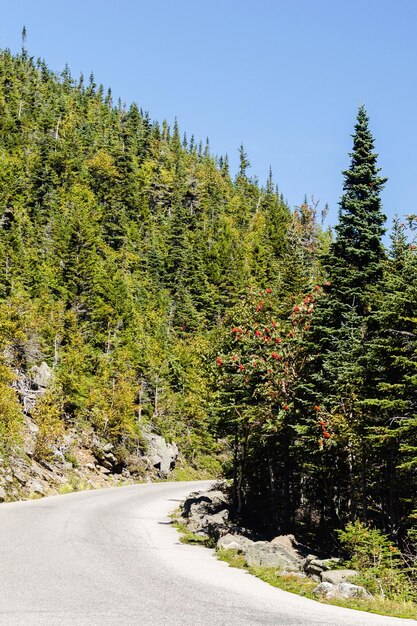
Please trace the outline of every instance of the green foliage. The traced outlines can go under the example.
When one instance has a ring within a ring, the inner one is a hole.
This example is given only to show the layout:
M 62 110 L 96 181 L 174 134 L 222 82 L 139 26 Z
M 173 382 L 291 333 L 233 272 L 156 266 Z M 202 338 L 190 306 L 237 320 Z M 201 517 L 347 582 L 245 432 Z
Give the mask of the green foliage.
M 37 460 L 50 460 L 53 456 L 53 448 L 58 447 L 62 439 L 64 432 L 64 422 L 60 419 L 61 414 L 59 398 L 56 398 L 52 392 L 48 392 L 39 399 L 33 412 L 33 416 L 38 426 L 34 455 Z
M 154 430 L 178 443 L 190 466 L 208 475 L 218 474 L 219 466 L 213 458 L 219 448 L 209 409 L 211 391 L 205 362 L 217 328 L 227 308 L 235 304 L 252 280 L 272 275 L 286 243 L 286 224 L 291 220 L 290 211 L 269 180 L 266 191 L 245 175 L 250 162 L 241 148 L 241 171 L 236 182 L 231 179 L 225 158 L 220 162 L 211 155 L 208 142 L 204 151 L 195 149 L 195 143 L 181 145 L 179 125 L 155 124 L 134 103 L 128 110 L 113 104 L 110 91 L 106 97 L 91 76 L 88 82 L 73 80 L 67 67 L 59 77 L 42 62 L 35 63 L 25 50 L 15 56 L 5 49 L 0 56 L 0 349 L 8 354 L 0 373 L 0 448 L 13 448 L 17 443 L 24 410 L 31 412 L 39 426 L 36 456 L 46 459 L 68 425 L 92 428 L 98 435 L 113 442 L 122 455 L 144 449 L 143 430 Z M 13 384 L 14 371 L 21 377 L 44 360 L 54 369 L 54 388 L 33 409 L 20 406 Z
M 349 556 L 348 564 L 359 571 L 361 575 L 357 582 L 364 585 L 373 595 L 380 595 L 389 599 L 401 601 L 415 600 L 416 596 L 411 582 L 407 575 L 399 549 L 391 542 L 387 536 L 377 529 L 369 527 L 357 520 L 348 524 L 344 530 L 338 531 L 339 540 Z
M 22 413 L 15 390 L 11 387 L 14 377 L 12 373 L 8 367 L 0 362 L 0 450 L 4 453 L 8 453 L 20 442 L 23 418 Z

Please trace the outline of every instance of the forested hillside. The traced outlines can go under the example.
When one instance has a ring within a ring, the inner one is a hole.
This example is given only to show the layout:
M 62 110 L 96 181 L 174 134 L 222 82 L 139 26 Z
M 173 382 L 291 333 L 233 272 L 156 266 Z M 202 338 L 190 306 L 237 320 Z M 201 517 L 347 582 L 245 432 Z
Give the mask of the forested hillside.
M 417 371 L 417 258 L 413 241 L 414 216 L 394 222 L 389 250 L 383 246 L 384 222 L 379 194 L 387 180 L 380 176 L 365 108 L 359 108 L 349 169 L 345 173 L 338 225 L 333 237 L 317 223 L 317 208 L 304 201 L 296 210 L 288 207 L 269 172 L 264 185 L 250 177 L 248 156 L 241 145 L 238 175 L 230 174 L 227 156 L 213 156 L 209 146 L 179 132 L 178 124 L 158 123 L 134 104 L 127 108 L 93 79 L 73 78 L 68 68 L 57 76 L 40 60 L 31 59 L 23 47 L 21 54 L 0 52 L 0 445 L 4 463 L 19 450 L 27 418 L 37 423 L 35 457 L 46 463 L 69 429 L 92 433 L 111 444 L 120 470 L 127 455 L 146 451 L 144 433 L 155 432 L 178 443 L 184 462 L 198 471 L 233 476 L 236 510 L 247 522 L 270 534 L 294 531 L 335 545 L 335 531 L 358 519 L 375 526 L 414 550 L 411 530 L 417 509 Z M 52 373 L 51 382 L 35 403 L 26 403 L 18 385 L 44 362 Z
M 45 361 L 54 371 L 54 383 L 32 411 L 39 426 L 37 454 L 46 457 L 57 444 L 68 426 L 89 427 L 116 446 L 119 456 L 143 446 L 142 429 L 153 430 L 177 442 L 184 457 L 195 467 L 218 472 L 217 443 L 208 362 L 226 313 L 253 284 L 288 291 L 301 289 L 314 264 L 312 252 L 320 247 L 311 209 L 291 214 L 269 175 L 265 188 L 248 177 L 249 161 L 241 146 L 239 174 L 232 179 L 226 157 L 213 157 L 208 146 L 181 135 L 177 126 L 154 122 L 134 104 L 127 109 L 93 80 L 73 79 L 68 69 L 56 76 L 41 60 L 35 61 L 23 50 L 19 56 L 4 50 L 0 57 L 0 200 L 1 394 L 1 446 L 6 452 L 18 443 L 24 408 L 15 389 L 16 377 Z

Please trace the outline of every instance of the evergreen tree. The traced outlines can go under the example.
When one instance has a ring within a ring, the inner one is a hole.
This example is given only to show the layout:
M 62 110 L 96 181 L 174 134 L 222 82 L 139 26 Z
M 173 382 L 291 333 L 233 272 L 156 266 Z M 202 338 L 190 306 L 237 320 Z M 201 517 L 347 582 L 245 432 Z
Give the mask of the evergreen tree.
M 380 176 L 376 163 L 377 159 L 365 109 L 361 106 L 357 115 L 350 168 L 344 172 L 344 193 L 341 199 L 336 237 L 323 261 L 328 280 L 324 283 L 325 289 L 313 321 L 313 331 L 306 348 L 310 356 L 298 391 L 299 403 L 307 426 L 305 444 L 313 446 L 319 441 L 315 480 L 322 516 L 330 528 L 343 526 L 345 515 L 351 518 L 358 515 L 367 521 L 372 462 L 371 449 L 367 433 L 373 422 L 373 412 L 369 400 L 374 396 L 373 373 L 375 366 L 370 349 L 378 328 L 377 309 L 385 256 L 381 240 L 385 218 L 381 211 L 380 192 L 386 180 Z M 325 441 L 320 432 L 324 427 L 329 434 Z

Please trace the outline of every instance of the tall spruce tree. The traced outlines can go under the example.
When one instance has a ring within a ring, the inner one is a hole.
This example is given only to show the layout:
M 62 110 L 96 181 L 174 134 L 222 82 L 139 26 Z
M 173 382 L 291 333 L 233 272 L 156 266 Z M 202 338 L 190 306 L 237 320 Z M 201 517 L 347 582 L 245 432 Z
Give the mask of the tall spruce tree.
M 330 250 L 324 265 L 333 284 L 332 291 L 339 301 L 346 306 L 352 306 L 362 315 L 365 311 L 366 296 L 364 292 L 382 276 L 382 261 L 384 254 L 381 239 L 385 231 L 384 227 L 385 217 L 382 213 L 380 193 L 387 179 L 380 176 L 377 166 L 377 155 L 374 151 L 374 141 L 368 126 L 368 119 L 364 106 L 360 106 L 353 141 L 353 149 L 350 168 L 344 172 L 344 193 L 340 201 L 339 222 L 336 228 L 337 237 Z
M 336 238 L 322 261 L 327 277 L 323 296 L 319 302 L 307 348 L 309 355 L 305 375 L 298 391 L 300 406 L 307 426 L 305 431 L 316 450 L 315 486 L 323 527 L 329 529 L 342 526 L 349 518 L 362 517 L 366 522 L 368 514 L 371 450 L 367 434 L 372 425 L 373 415 L 369 398 L 374 395 L 373 370 L 375 366 L 369 349 L 378 327 L 377 311 L 379 296 L 378 288 L 383 272 L 385 254 L 382 242 L 385 218 L 381 211 L 380 193 L 387 179 L 379 176 L 373 138 L 368 126 L 368 119 L 365 109 L 362 105 L 357 115 L 350 166 L 344 173 L 344 193 L 340 201 L 339 222 L 336 228 Z M 305 470 L 313 477 L 311 467 Z

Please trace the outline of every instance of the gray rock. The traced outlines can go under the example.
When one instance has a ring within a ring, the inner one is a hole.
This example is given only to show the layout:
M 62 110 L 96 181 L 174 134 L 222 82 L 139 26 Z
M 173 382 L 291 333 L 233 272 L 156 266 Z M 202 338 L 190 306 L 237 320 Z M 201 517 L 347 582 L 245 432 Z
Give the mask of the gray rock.
M 337 564 L 337 559 L 329 559 L 321 560 L 317 558 L 313 557 L 313 555 L 309 555 L 304 562 L 303 568 L 305 572 L 309 575 L 313 575 L 320 576 L 322 572 L 329 570 Z
M 199 518 L 210 514 L 214 514 L 223 509 L 228 508 L 228 501 L 226 495 L 220 491 L 210 491 L 192 494 L 186 499 L 183 505 L 183 512 L 181 516 L 191 518 Z
M 247 550 L 254 542 L 248 538 L 241 535 L 233 535 L 229 533 L 219 538 L 217 544 L 217 548 L 220 549 L 230 550 L 232 549 L 244 554 Z
M 272 545 L 281 547 L 285 552 L 291 555 L 293 559 L 298 561 L 303 559 L 309 551 L 309 548 L 298 542 L 292 534 L 286 535 L 281 535 L 274 538 L 270 543 Z
M 348 599 L 353 598 L 367 598 L 372 597 L 364 587 L 344 582 L 336 585 L 329 582 L 322 582 L 312 591 L 316 595 L 321 595 L 327 599 L 338 598 Z
M 337 587 L 337 591 L 340 597 L 347 599 L 352 598 L 368 598 L 373 596 L 362 586 L 356 585 L 349 583 L 340 583 Z
M 320 580 L 321 573 L 324 571 L 320 566 L 316 565 L 315 565 L 314 561 L 304 566 L 304 572 L 310 576 L 315 576 Z
M 341 583 L 348 582 L 353 578 L 358 575 L 357 571 L 349 569 L 342 569 L 338 570 L 333 570 L 325 571 L 321 573 L 321 578 L 322 582 L 328 582 L 337 585 Z
M 112 449 L 113 451 L 114 445 L 109 442 L 102 447 L 102 449 L 104 453 L 111 452 Z
M 331 583 L 327 582 L 321 582 L 313 591 L 314 594 L 323 596 L 327 598 L 334 597 L 336 597 L 337 587 L 337 586 Z
M 46 362 L 42 362 L 40 366 L 34 366 L 30 369 L 29 374 L 30 379 L 32 386 L 38 389 L 44 389 L 48 387 L 51 383 L 53 377 L 53 373 L 52 369 L 48 366 Z
M 95 466 L 94 463 L 89 462 L 85 464 L 85 466 L 86 468 L 91 470 L 95 470 Z
M 302 570 L 302 560 L 281 545 L 276 543 L 259 541 L 252 544 L 247 550 L 245 554 L 246 560 L 249 566 L 258 567 L 269 567 L 278 568 L 290 572 L 298 572 Z
M 222 536 L 227 534 L 229 529 L 228 520 L 229 522 L 229 511 L 226 509 L 224 509 L 213 515 L 207 516 L 205 519 L 205 528 L 209 536 L 217 540 Z
M 13 473 L 15 477 L 19 482 L 20 484 L 24 485 L 27 483 L 28 479 L 28 478 L 24 473 L 24 472 L 17 468 L 13 470 Z
M 4 502 L 6 500 L 7 494 L 4 488 L 0 486 L 0 502 Z
M 147 457 L 151 466 L 158 470 L 163 475 L 167 476 L 171 470 L 175 467 L 176 460 L 178 456 L 178 446 L 174 443 L 167 443 L 163 437 L 155 434 L 145 434 L 145 438 L 147 442 Z
M 7 474 L 4 478 L 8 483 L 12 483 L 13 481 L 13 480 L 12 476 L 8 475 Z
M 46 494 L 45 493 L 45 487 L 43 483 L 37 480 L 30 480 L 27 484 L 27 486 L 31 493 L 42 495 Z
M 222 536 L 227 534 L 229 530 L 229 526 L 228 521 L 229 517 L 229 513 L 228 509 L 224 509 L 212 514 L 200 514 L 192 513 L 187 522 L 187 526 L 190 531 L 196 533 L 202 533 L 211 537 L 217 541 Z M 191 508 L 195 507 L 198 511 L 199 504 L 194 504 Z

